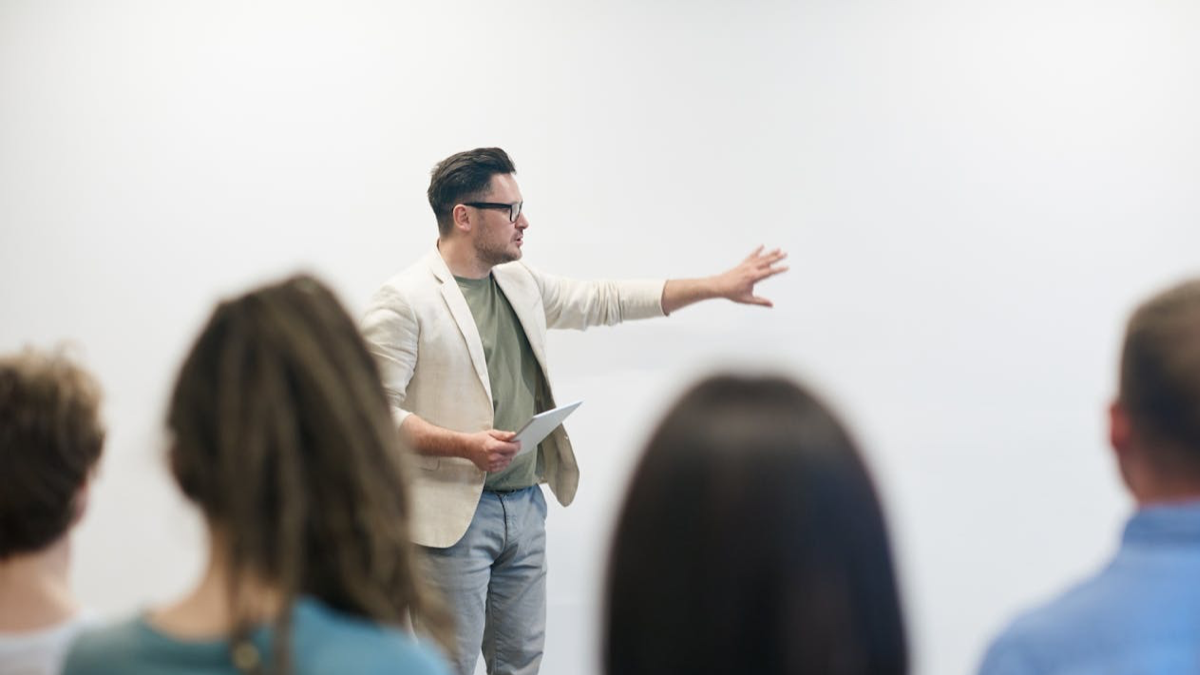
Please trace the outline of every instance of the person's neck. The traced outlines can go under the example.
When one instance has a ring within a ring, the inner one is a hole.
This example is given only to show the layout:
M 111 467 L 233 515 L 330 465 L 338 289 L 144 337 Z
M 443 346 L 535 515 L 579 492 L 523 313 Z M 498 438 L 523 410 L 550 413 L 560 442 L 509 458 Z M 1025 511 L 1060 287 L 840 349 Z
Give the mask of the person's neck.
M 0 562 L 0 631 L 7 632 L 32 631 L 51 627 L 69 619 L 78 613 L 79 606 L 71 591 L 68 578 L 70 558 L 69 536 L 64 536 L 48 547 L 35 553 L 15 556 Z
M 491 272 L 493 265 L 480 259 L 473 246 L 462 237 L 439 239 L 437 246 L 440 254 L 452 274 L 457 277 L 473 279 L 485 279 Z
M 148 621 L 155 628 L 173 636 L 186 639 L 198 639 L 224 637 L 234 628 L 235 616 L 229 593 L 229 573 L 225 557 L 212 547 L 209 562 L 204 575 L 198 585 L 186 596 L 174 603 L 148 614 Z M 276 617 L 282 604 L 282 599 L 279 594 L 260 584 L 249 584 L 239 589 L 239 600 L 243 601 L 250 614 L 248 618 L 255 622 L 268 622 Z
M 1135 498 L 1139 508 L 1145 508 L 1159 506 L 1177 506 L 1192 503 L 1200 504 L 1200 488 L 1194 485 L 1161 485 L 1148 489 L 1143 489 Z
M 1200 475 L 1193 467 L 1173 464 L 1163 466 L 1144 461 L 1129 468 L 1126 473 L 1127 481 L 1139 508 L 1155 506 L 1167 506 L 1200 501 Z

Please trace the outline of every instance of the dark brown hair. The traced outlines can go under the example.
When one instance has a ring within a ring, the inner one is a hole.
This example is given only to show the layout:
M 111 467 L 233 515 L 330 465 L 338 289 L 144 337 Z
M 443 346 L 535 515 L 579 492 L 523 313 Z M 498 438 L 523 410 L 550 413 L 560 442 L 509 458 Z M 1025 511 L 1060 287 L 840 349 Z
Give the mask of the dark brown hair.
M 787 379 L 720 376 L 705 380 L 686 393 L 663 420 L 643 454 L 619 517 L 609 570 L 603 651 L 604 671 L 610 675 L 729 674 L 901 675 L 907 671 L 907 648 L 890 548 L 880 505 L 864 463 L 844 428 L 816 398 Z
M 428 199 L 437 219 L 440 235 L 447 236 L 453 228 L 452 211 L 456 204 L 483 198 L 489 190 L 493 175 L 515 173 L 515 166 L 505 151 L 499 148 L 479 148 L 457 153 L 439 162 L 432 171 L 431 180 L 427 193 Z
M 424 626 L 444 644 L 450 644 L 446 616 L 419 581 L 408 526 L 409 508 L 403 452 L 375 364 L 349 316 L 328 288 L 311 277 L 299 276 L 219 304 L 182 367 L 170 405 L 168 425 L 174 436 L 170 464 L 182 491 L 198 505 L 225 548 L 231 586 L 229 591 L 236 624 L 232 638 L 236 645 L 252 628 L 241 590 L 260 583 L 281 595 L 285 604 L 277 622 L 276 663 L 287 673 L 290 607 L 297 595 L 306 594 L 344 612 L 395 625 L 406 622 L 410 610 L 421 614 Z
M 1158 447 L 1162 459 L 1180 459 L 1194 471 L 1200 471 L 1200 280 L 1190 280 L 1157 294 L 1138 307 L 1128 322 L 1120 366 L 1119 399 L 1130 415 L 1137 430 Z
M 80 493 L 102 452 L 105 432 L 99 418 L 100 388 L 92 377 L 62 354 L 50 354 L 28 349 L 18 354 L 0 358 L 0 560 L 16 555 L 38 552 L 66 534 L 80 511 Z

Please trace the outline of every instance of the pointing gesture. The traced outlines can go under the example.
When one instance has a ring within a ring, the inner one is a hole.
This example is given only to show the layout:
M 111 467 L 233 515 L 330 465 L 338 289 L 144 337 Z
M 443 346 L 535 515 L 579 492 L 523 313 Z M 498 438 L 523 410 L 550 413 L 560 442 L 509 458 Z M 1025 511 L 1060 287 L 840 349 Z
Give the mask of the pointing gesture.
M 668 280 L 664 288 L 662 302 L 664 313 L 669 314 L 676 310 L 699 301 L 712 298 L 725 298 L 737 303 L 772 307 L 773 303 L 767 298 L 755 295 L 755 285 L 759 282 L 788 270 L 788 266 L 780 264 L 788 255 L 779 248 L 764 252 L 765 247 L 760 245 L 739 264 L 727 271 L 715 276 L 697 279 Z
M 787 271 L 788 267 L 780 264 L 788 255 L 779 249 L 764 252 L 765 247 L 760 245 L 738 265 L 717 277 L 717 295 L 738 303 L 772 307 L 773 303 L 765 298 L 754 294 L 754 287 L 760 281 Z

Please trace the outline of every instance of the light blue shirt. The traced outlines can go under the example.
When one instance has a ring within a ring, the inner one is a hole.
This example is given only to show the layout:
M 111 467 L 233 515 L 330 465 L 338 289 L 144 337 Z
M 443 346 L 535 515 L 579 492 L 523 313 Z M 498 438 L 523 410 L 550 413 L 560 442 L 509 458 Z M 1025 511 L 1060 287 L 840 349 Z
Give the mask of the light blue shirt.
M 330 673 L 429 675 L 448 675 L 447 667 L 437 654 L 402 631 L 336 611 L 313 599 L 301 598 L 295 604 L 292 629 L 292 674 L 299 675 Z M 196 641 L 176 639 L 160 632 L 140 617 L 84 634 L 71 646 L 63 671 L 64 675 L 95 675 L 114 673 L 129 675 L 240 675 L 231 660 L 228 640 L 222 639 Z M 271 659 L 270 630 L 262 627 L 253 634 L 252 641 L 269 664 Z
M 1076 586 L 1052 602 L 1017 618 L 988 650 L 979 675 L 1195 675 L 1200 672 L 1200 501 L 1180 505 L 1142 508 L 1128 521 L 1119 551 L 1111 563 L 1096 576 Z

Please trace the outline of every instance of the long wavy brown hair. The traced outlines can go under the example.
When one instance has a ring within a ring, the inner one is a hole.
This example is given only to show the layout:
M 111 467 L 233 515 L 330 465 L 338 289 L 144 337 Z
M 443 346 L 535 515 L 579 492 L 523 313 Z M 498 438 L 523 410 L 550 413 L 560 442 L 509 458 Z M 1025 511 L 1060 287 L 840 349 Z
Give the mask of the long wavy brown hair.
M 199 506 L 224 550 L 234 622 L 230 645 L 242 645 L 256 623 L 244 591 L 265 588 L 283 601 L 275 623 L 274 660 L 276 672 L 290 672 L 290 616 L 296 596 L 307 595 L 346 613 L 389 624 L 408 624 L 410 612 L 421 617 L 422 627 L 444 645 L 451 644 L 448 614 L 417 577 L 416 549 L 410 541 L 405 455 L 373 360 L 350 317 L 327 287 L 312 277 L 298 276 L 219 304 L 182 366 L 170 404 L 167 423 L 174 437 L 169 461 L 181 490 Z

